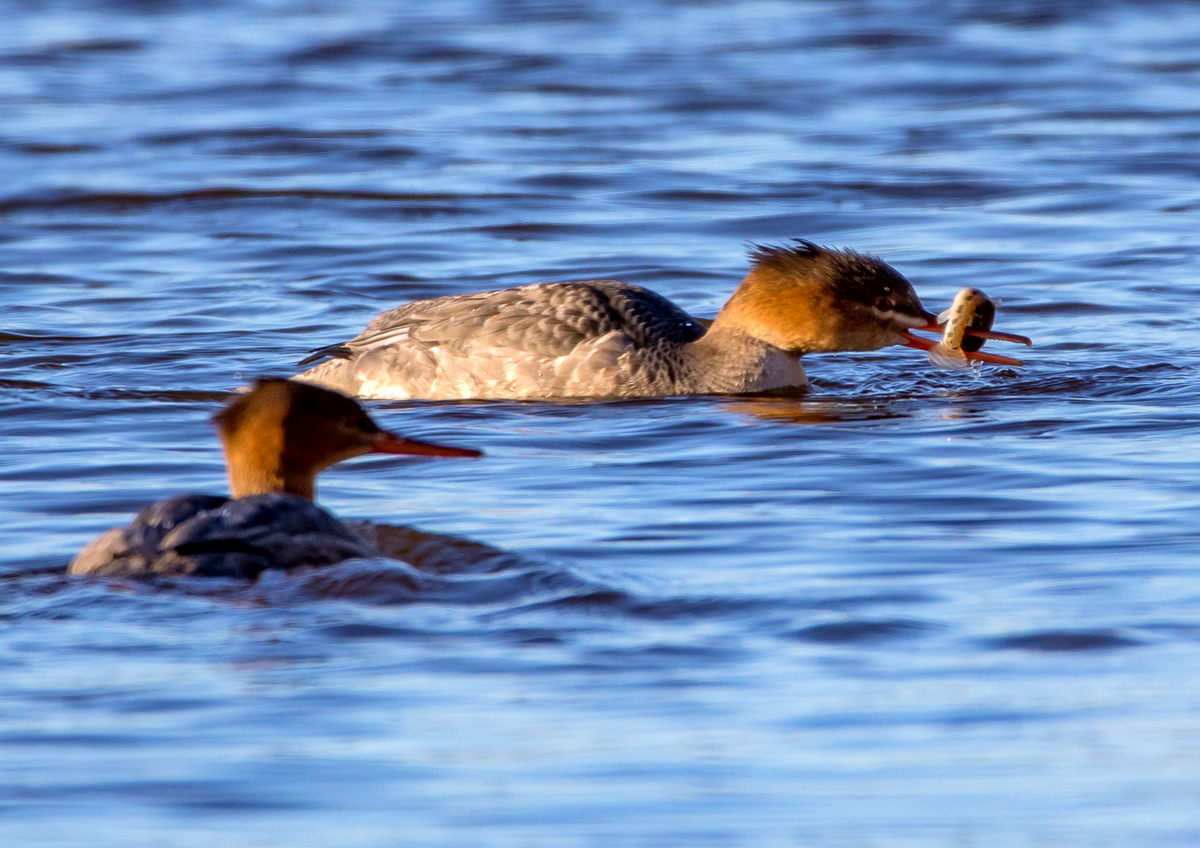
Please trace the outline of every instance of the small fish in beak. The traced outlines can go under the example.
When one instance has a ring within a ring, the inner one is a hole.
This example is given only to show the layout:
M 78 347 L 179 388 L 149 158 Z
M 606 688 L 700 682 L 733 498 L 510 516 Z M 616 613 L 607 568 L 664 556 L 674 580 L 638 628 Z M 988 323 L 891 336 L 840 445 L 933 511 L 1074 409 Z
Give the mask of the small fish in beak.
M 991 330 L 995 317 L 997 304 L 981 291 L 973 288 L 964 288 L 956 296 L 951 306 L 938 316 L 928 315 L 929 323 L 915 330 L 941 333 L 943 337 L 939 343 L 906 332 L 905 345 L 928 351 L 931 363 L 942 368 L 959 369 L 967 367 L 971 361 L 1018 366 L 1025 364 L 1019 359 L 983 352 L 981 348 L 986 340 L 1008 341 L 1033 346 L 1029 338 L 1014 334 L 995 332 Z

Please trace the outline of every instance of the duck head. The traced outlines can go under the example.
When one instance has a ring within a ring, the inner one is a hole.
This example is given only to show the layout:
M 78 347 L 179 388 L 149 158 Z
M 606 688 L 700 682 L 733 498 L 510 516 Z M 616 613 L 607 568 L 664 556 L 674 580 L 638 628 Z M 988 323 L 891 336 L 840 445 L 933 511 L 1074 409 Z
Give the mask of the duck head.
M 249 391 L 212 416 L 225 453 L 232 496 L 237 497 L 281 491 L 312 499 L 315 493 L 315 477 L 321 471 L 345 459 L 369 453 L 381 453 L 452 457 L 481 457 L 479 451 L 442 446 L 408 439 L 380 428 L 357 402 L 333 390 L 280 378 L 257 379 Z
M 925 309 L 909 281 L 893 267 L 876 257 L 849 250 L 822 247 L 803 239 L 784 246 L 755 245 L 750 252 L 751 270 L 713 322 L 713 329 L 734 329 L 792 354 L 874 350 L 898 344 L 927 350 L 935 343 L 912 334 L 914 330 L 941 333 L 944 328 L 938 324 L 937 317 Z M 969 336 L 1027 343 L 1026 337 L 968 329 Z M 1020 362 L 975 351 L 967 353 L 968 358 L 1015 364 Z

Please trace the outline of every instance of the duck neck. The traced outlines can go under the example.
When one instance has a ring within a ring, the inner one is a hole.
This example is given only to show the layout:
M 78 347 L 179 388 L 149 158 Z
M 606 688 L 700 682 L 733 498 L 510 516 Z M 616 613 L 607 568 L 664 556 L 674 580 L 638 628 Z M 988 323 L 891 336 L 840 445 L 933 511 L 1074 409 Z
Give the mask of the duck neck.
M 310 471 L 291 468 L 279 452 L 261 452 L 252 445 L 225 444 L 225 453 L 231 493 L 235 499 L 259 494 L 282 493 L 296 495 L 311 500 L 315 499 L 315 475 Z
M 752 393 L 782 388 L 805 385 L 806 381 L 799 354 L 786 352 L 748 333 L 741 328 L 728 322 L 722 322 L 719 315 L 706 334 L 688 347 L 693 382 L 697 383 L 697 391 L 722 394 Z

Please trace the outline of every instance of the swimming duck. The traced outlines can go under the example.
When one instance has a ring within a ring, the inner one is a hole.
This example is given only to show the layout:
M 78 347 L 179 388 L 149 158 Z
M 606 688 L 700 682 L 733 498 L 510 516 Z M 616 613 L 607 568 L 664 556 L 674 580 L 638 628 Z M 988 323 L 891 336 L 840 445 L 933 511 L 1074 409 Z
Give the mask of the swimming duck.
M 911 331 L 942 332 L 935 316 L 925 310 L 907 278 L 877 257 L 798 240 L 785 246 L 753 246 L 750 271 L 712 322 L 695 319 L 669 300 L 639 286 L 613 280 L 543 283 L 509 289 L 420 300 L 379 314 L 356 339 L 318 349 L 298 364 L 304 365 L 330 358 L 294 378 L 365 397 L 448 399 L 470 398 L 511 399 L 614 398 L 753 393 L 801 387 L 807 382 L 800 358 L 807 353 L 874 350 L 896 344 L 927 349 L 934 344 Z M 1019 360 L 976 350 L 966 354 L 972 360 L 1020 366 Z M 968 329 L 975 337 L 1029 343 L 1024 336 Z
M 316 474 L 340 461 L 367 453 L 407 454 L 446 457 L 478 457 L 480 452 L 407 439 L 379 428 L 356 401 L 328 389 L 279 378 L 264 378 L 212 417 L 225 455 L 232 497 L 186 494 L 155 503 L 142 510 L 128 526 L 111 529 L 86 546 L 69 565 L 69 574 L 146 578 L 165 575 L 255 578 L 265 569 L 329 565 L 349 558 L 378 556 L 378 552 L 334 516 L 314 503 Z

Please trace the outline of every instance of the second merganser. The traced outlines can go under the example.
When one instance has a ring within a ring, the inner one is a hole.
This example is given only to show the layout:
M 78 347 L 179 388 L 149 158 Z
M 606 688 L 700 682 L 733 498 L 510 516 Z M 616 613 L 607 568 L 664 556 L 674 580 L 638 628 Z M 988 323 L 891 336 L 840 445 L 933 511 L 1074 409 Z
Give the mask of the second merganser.
M 479 457 L 480 452 L 410 440 L 380 429 L 357 402 L 334 391 L 279 378 L 258 379 L 251 390 L 212 417 L 224 447 L 232 497 L 188 494 L 155 503 L 142 510 L 129 526 L 111 529 L 86 546 L 69 565 L 68 574 L 144 578 L 163 576 L 190 576 L 256 578 L 263 570 L 328 565 L 352 558 L 380 555 L 361 536 L 313 502 L 316 474 L 341 460 L 368 453 L 407 454 L 446 457 Z
M 659 397 L 679 395 L 744 394 L 801 387 L 808 382 L 799 358 L 808 353 L 873 350 L 897 344 L 927 349 L 933 342 L 912 334 L 912 330 L 942 332 L 935 316 L 925 310 L 907 278 L 876 257 L 799 240 L 784 246 L 753 246 L 749 273 L 713 321 L 697 320 L 663 297 L 641 287 L 613 280 L 535 284 L 509 289 L 415 301 L 378 315 L 356 339 L 319 349 L 298 364 L 331 358 L 295 378 L 360 396 L 395 399 L 542 399 Z M 1019 360 L 976 350 L 965 355 L 972 360 L 1020 366 Z M 1029 343 L 1024 336 L 968 329 L 975 337 Z

